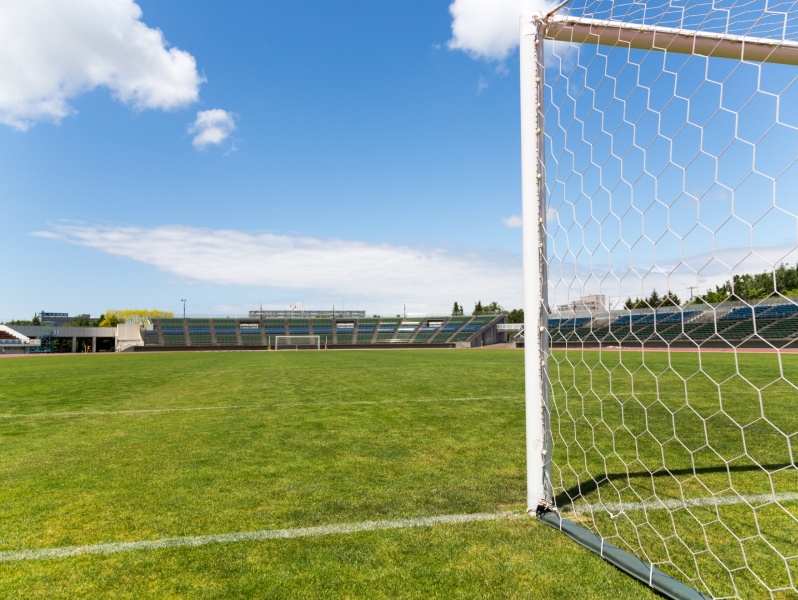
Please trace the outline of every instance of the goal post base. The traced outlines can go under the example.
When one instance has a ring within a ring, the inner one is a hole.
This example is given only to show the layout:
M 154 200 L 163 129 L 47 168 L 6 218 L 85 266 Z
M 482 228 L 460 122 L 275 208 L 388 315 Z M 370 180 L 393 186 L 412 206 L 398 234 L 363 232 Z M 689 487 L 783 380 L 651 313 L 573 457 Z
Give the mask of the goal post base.
M 598 555 L 615 567 L 646 585 L 665 597 L 674 600 L 712 600 L 712 598 L 700 592 L 631 554 L 604 540 L 595 534 L 553 511 L 539 511 L 536 516 L 543 523 L 561 532 L 575 542 Z

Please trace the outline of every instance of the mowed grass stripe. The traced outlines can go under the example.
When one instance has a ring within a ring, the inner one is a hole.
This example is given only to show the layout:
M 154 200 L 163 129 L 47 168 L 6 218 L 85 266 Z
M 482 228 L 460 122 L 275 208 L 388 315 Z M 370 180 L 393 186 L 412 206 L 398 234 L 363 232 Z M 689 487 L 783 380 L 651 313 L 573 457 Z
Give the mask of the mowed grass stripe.
M 425 350 L 392 350 L 387 361 L 384 352 L 358 351 L 316 353 L 276 352 L 209 354 L 63 356 L 45 360 L 0 361 L 0 411 L 4 414 L 133 410 L 252 404 L 337 402 L 343 399 L 372 400 L 415 398 L 505 396 L 523 394 L 522 352 L 506 351 L 445 353 Z
M 0 563 L 57 559 L 92 554 L 108 555 L 126 552 L 159 550 L 171 548 L 195 547 L 216 544 L 235 543 L 358 533 L 359 532 L 447 525 L 495 520 L 505 518 L 523 518 L 527 514 L 511 511 L 492 513 L 461 514 L 335 524 L 312 527 L 205 535 L 201 536 L 176 537 L 147 541 L 121 542 L 68 547 L 31 549 L 0 552 Z
M 178 412 L 213 411 L 252 409 L 285 408 L 314 408 L 322 406 L 347 406 L 393 404 L 404 403 L 431 403 L 506 400 L 520 399 L 524 396 L 489 396 L 487 397 L 440 398 L 420 398 L 365 401 L 320 402 L 312 403 L 287 403 L 217 406 L 174 408 L 95 411 L 83 411 L 21 414 L 0 414 L 0 419 L 16 419 L 110 415 L 128 415 L 151 414 Z

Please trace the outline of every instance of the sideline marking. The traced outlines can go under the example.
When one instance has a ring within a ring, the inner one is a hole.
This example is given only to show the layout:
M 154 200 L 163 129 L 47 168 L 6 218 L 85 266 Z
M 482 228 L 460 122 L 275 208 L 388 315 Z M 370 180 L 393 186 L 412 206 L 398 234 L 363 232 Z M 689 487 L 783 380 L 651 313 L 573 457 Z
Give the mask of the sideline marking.
M 338 534 L 348 534 L 369 531 L 432 526 L 444 524 L 455 524 L 496 520 L 513 517 L 524 518 L 526 513 L 503 511 L 505 512 L 446 515 L 388 520 L 347 523 L 292 529 L 267 530 L 188 537 L 175 537 L 149 541 L 125 542 L 54 548 L 32 549 L 0 552 L 0 563 L 55 559 L 86 555 L 106 555 L 143 550 L 157 550 L 171 548 L 195 547 L 215 544 L 310 537 Z
M 625 512 L 657 510 L 675 510 L 680 508 L 701 507 L 710 507 L 743 504 L 759 504 L 769 502 L 781 502 L 798 501 L 798 493 L 780 493 L 772 494 L 733 496 L 729 495 L 723 496 L 676 499 L 658 500 L 648 500 L 641 502 L 619 503 L 606 503 L 582 505 L 567 505 L 560 510 L 564 515 L 573 514 L 584 515 L 593 512 L 608 512 L 614 519 Z
M 13 419 L 59 417 L 111 415 L 146 414 L 152 414 L 176 412 L 209 411 L 240 409 L 287 408 L 305 407 L 310 408 L 322 406 L 374 405 L 404 403 L 460 402 L 474 400 L 498 400 L 523 399 L 525 396 L 499 396 L 495 397 L 436 398 L 405 399 L 340 402 L 299 403 L 286 403 L 197 407 L 168 408 L 164 409 L 143 409 L 127 410 L 57 412 L 47 413 L 11 414 L 0 414 L 0 419 Z

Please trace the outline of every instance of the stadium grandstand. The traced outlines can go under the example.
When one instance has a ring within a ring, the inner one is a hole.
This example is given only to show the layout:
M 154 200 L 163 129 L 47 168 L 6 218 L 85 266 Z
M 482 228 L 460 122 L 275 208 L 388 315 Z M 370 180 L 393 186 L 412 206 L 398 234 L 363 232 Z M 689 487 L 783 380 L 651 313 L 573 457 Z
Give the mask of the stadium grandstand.
M 506 334 L 498 328 L 507 321 L 507 313 L 464 316 L 348 317 L 328 316 L 304 317 L 182 318 L 168 318 L 152 319 L 143 332 L 143 345 L 134 349 L 143 351 L 160 350 L 199 350 L 213 347 L 220 348 L 254 349 L 275 348 L 281 339 L 318 338 L 319 347 L 334 348 L 413 346 L 417 347 L 470 348 L 506 342 Z
M 798 346 L 798 298 L 766 299 L 754 305 L 743 302 L 727 302 L 714 305 L 687 305 L 680 307 L 671 306 L 657 310 L 641 309 L 606 312 L 579 312 L 562 316 L 555 314 L 549 316 L 548 325 L 551 346 L 558 347 L 581 346 L 670 348 L 711 347 L 784 348 L 788 346 Z
M 8 326 L 0 324 L 0 354 L 24 354 L 30 352 L 31 350 L 36 351 L 40 345 L 40 341 L 24 335 Z

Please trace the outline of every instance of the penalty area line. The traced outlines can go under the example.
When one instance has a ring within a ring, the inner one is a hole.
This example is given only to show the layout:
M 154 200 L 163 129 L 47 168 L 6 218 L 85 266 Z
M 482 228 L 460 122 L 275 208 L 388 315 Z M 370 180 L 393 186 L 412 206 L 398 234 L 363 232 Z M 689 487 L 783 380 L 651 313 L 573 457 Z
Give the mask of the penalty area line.
M 302 528 L 254 531 L 186 537 L 174 537 L 148 541 L 120 542 L 78 546 L 18 550 L 0 552 L 0 563 L 57 559 L 87 555 L 109 555 L 127 552 L 197 547 L 218 544 L 299 538 L 395 529 L 402 529 L 498 520 L 511 517 L 520 518 L 526 517 L 525 513 L 506 511 L 502 512 L 446 515 L 336 524 Z

